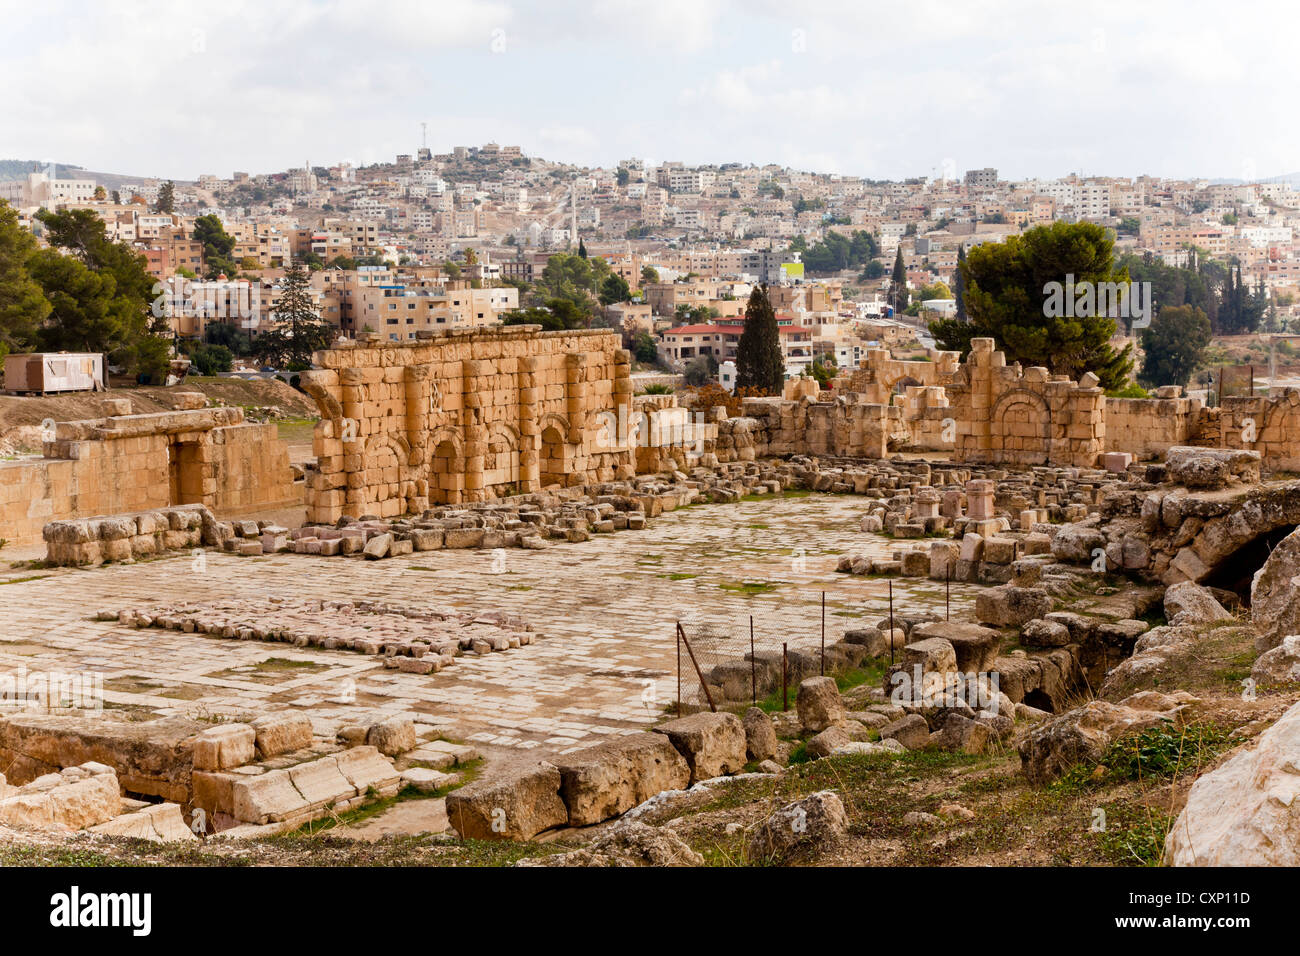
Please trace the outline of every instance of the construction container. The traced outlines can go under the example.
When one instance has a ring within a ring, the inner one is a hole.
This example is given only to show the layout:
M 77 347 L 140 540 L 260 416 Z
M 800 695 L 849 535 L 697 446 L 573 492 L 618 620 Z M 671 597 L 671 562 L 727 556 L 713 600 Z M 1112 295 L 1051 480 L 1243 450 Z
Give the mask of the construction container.
M 4 368 L 4 390 L 10 393 L 54 393 L 74 391 L 98 391 L 106 389 L 103 353 L 80 353 L 58 352 L 54 353 L 19 353 L 6 356 Z

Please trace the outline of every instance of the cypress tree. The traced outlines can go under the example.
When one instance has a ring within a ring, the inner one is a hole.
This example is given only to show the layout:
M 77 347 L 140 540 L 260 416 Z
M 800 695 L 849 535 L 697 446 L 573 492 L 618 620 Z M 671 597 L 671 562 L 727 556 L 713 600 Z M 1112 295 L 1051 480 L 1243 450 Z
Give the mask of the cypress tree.
M 737 388 L 753 388 L 768 394 L 778 395 L 782 392 L 785 376 L 777 322 L 765 285 L 754 287 L 746 306 L 744 328 L 737 347 Z
M 901 243 L 898 248 L 891 278 L 891 301 L 894 307 L 895 315 L 901 314 L 909 305 L 909 294 L 907 289 L 906 274 L 902 252 Z

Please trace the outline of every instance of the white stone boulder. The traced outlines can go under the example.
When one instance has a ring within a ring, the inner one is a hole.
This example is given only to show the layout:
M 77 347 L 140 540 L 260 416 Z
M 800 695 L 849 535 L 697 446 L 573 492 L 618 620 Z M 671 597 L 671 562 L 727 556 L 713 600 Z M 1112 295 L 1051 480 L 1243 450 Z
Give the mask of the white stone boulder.
M 1187 801 L 1166 838 L 1164 861 L 1172 866 L 1300 866 L 1300 705 L 1294 705 L 1250 746 L 1237 751 L 1221 766 L 1197 779 L 1189 791 Z

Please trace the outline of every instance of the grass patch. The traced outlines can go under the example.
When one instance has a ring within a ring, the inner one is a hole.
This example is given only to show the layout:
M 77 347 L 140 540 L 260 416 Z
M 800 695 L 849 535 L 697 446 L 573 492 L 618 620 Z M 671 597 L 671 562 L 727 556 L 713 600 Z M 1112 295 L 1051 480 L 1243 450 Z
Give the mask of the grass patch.
M 43 574 L 38 574 L 4 580 L 0 581 L 0 585 L 14 584 L 40 580 L 51 577 L 53 575 Z
M 275 673 L 289 671 L 315 670 L 324 669 L 326 665 L 311 661 L 305 661 L 271 657 L 254 665 L 255 671 L 263 673 Z
M 772 592 L 776 590 L 776 585 L 769 582 L 723 582 L 718 585 L 721 589 L 750 596 Z
M 314 430 L 317 420 L 305 418 L 290 418 L 276 421 L 278 439 L 291 444 L 303 444 L 313 442 Z
M 855 687 L 865 684 L 881 684 L 888 666 L 883 660 L 872 660 L 861 666 L 829 674 L 835 681 L 840 692 L 843 693 Z M 783 694 L 781 688 L 777 687 L 765 697 L 759 700 L 757 706 L 766 712 L 771 713 L 783 710 Z M 791 709 L 795 707 L 798 685 L 792 681 L 789 687 L 789 705 Z
M 1131 780 L 1174 777 L 1181 773 L 1197 773 L 1205 765 L 1231 746 L 1227 731 L 1213 724 L 1195 724 L 1178 729 L 1171 726 L 1156 727 L 1138 734 L 1125 735 L 1112 744 L 1103 760 L 1103 764 L 1112 772 Z

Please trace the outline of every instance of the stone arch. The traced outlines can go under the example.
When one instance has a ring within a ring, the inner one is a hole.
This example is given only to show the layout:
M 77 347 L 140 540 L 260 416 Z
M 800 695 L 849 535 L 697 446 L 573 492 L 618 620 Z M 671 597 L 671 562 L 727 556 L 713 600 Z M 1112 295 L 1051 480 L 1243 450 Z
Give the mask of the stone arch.
M 568 484 L 572 470 L 573 449 L 555 422 L 543 423 L 541 431 L 539 480 L 542 489 L 555 485 L 564 486 Z
M 538 432 L 539 434 L 549 427 L 557 428 L 562 436 L 566 436 L 566 440 L 570 432 L 571 426 L 568 417 L 562 413 L 554 412 L 549 412 L 541 415 L 538 419 Z
M 1249 604 L 1251 576 L 1261 566 L 1277 543 L 1300 525 L 1300 483 L 1289 482 L 1281 485 L 1264 488 L 1239 503 L 1227 513 L 1205 520 L 1189 545 L 1178 550 L 1166 578 L 1166 584 L 1186 578 L 1235 592 Z
M 408 511 L 408 499 L 414 495 L 414 483 L 409 472 L 410 445 L 405 437 L 389 433 L 380 433 L 367 437 L 362 455 L 363 471 L 363 486 L 369 510 L 373 509 L 382 517 L 395 517 Z
M 430 432 L 428 445 L 431 449 L 429 467 L 429 498 L 432 503 L 447 504 L 459 504 L 463 499 L 465 462 L 463 438 L 458 428 L 448 425 L 441 425 Z
M 1014 388 L 999 396 L 990 412 L 990 447 L 997 461 L 1025 464 L 1047 464 L 1051 456 L 1051 409 L 1042 395 L 1027 388 Z
M 336 421 L 340 420 L 343 416 L 341 405 L 337 399 L 332 395 L 320 384 L 310 377 L 310 373 L 303 373 L 300 377 L 300 386 L 314 401 L 322 417 Z
M 484 470 L 484 487 L 489 488 L 506 485 L 515 485 L 520 482 L 521 472 L 522 433 L 518 427 L 508 422 L 498 421 L 489 426 L 488 431 L 487 453 Z

